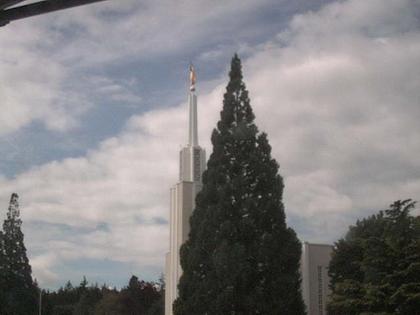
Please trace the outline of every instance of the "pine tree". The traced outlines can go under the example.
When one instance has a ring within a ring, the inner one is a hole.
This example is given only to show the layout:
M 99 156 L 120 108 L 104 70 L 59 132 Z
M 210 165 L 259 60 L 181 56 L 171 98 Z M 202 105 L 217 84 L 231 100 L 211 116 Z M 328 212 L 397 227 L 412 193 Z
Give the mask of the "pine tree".
M 241 62 L 236 53 L 231 62 L 230 78 L 224 98 L 221 118 L 212 134 L 213 152 L 208 162 L 208 168 L 203 175 L 203 187 L 196 199 L 196 206 L 190 221 L 191 228 L 189 239 L 181 248 L 181 264 L 183 271 L 179 286 L 179 298 L 174 302 L 175 315 L 258 314 L 282 314 L 299 315 L 305 313 L 300 290 L 299 262 L 301 253 L 301 246 L 294 231 L 286 225 L 284 208 L 282 203 L 283 181 L 278 172 L 278 164 L 271 156 L 271 149 L 265 133 L 260 133 L 254 122 L 254 116 L 242 75 Z
M 3 268 L 4 272 L 3 280 L 6 282 L 3 288 L 4 304 L 3 309 L 1 314 L 26 315 L 35 313 L 37 308 L 37 291 L 31 275 L 31 267 L 28 260 L 24 243 L 24 236 L 21 229 L 22 222 L 20 218 L 20 214 L 17 194 L 13 193 L 11 197 L 6 220 L 3 225 L 3 250 L 5 255 Z
M 389 209 L 357 222 L 355 226 L 351 226 L 345 238 L 336 243 L 329 269 L 332 292 L 329 307 L 329 315 L 344 314 L 352 315 L 365 314 L 399 314 L 410 315 L 417 314 L 420 307 L 420 217 L 414 217 L 409 213 L 415 206 L 415 202 L 408 200 L 394 202 Z

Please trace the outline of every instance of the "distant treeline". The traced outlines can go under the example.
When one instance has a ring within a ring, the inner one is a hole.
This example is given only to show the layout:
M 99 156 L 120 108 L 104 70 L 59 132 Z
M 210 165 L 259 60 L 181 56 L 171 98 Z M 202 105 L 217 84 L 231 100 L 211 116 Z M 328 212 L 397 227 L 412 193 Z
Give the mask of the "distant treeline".
M 163 294 L 164 290 L 163 283 L 148 282 L 140 280 L 135 276 L 132 276 L 127 286 L 120 290 L 110 288 L 106 285 L 98 286 L 97 284 L 93 285 L 89 285 L 85 277 L 78 286 L 74 286 L 69 282 L 63 287 L 53 292 L 43 291 L 42 298 L 42 314 L 45 315 L 159 315 L 163 314 L 164 310 Z

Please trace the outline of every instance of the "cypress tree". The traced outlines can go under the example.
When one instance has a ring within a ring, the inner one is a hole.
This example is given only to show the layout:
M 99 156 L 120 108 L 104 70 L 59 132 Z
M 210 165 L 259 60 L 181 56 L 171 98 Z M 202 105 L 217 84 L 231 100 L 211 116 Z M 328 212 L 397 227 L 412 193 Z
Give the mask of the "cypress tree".
M 4 260 L 2 278 L 5 284 L 3 287 L 3 309 L 1 314 L 26 315 L 35 313 L 37 308 L 37 291 L 31 275 L 31 267 L 28 260 L 24 243 L 24 236 L 21 229 L 22 222 L 20 218 L 20 214 L 17 194 L 13 193 L 11 197 L 6 219 L 3 225 L 3 244 Z
M 299 315 L 305 313 L 300 290 L 299 264 L 301 253 L 301 245 L 294 231 L 286 225 L 284 208 L 282 203 L 283 181 L 278 172 L 279 165 L 271 156 L 271 148 L 265 133 L 260 133 L 254 122 L 254 115 L 243 79 L 240 58 L 235 54 L 231 63 L 230 78 L 224 98 L 220 119 L 212 134 L 213 151 L 208 162 L 208 168 L 203 175 L 203 187 L 196 199 L 196 207 L 190 220 L 191 229 L 189 239 L 181 248 L 181 264 L 183 271 L 179 286 L 179 298 L 175 301 L 174 310 L 176 315 L 225 314 L 288 314 Z

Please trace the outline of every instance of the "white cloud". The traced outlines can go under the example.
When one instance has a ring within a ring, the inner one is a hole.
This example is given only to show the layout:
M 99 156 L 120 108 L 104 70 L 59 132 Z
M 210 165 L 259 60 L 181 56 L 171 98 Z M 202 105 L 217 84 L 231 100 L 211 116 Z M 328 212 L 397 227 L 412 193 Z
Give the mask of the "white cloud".
M 419 123 L 420 75 L 417 70 L 420 62 L 420 34 L 413 1 L 373 1 L 351 0 L 330 5 L 320 11 L 299 15 L 272 41 L 248 51 L 251 56 L 244 61 L 245 78 L 260 129 L 267 132 L 286 184 L 285 199 L 287 214 L 303 238 L 315 241 L 331 241 L 343 234 L 356 216 L 364 216 L 385 207 L 395 199 L 420 196 Z M 158 218 L 168 218 L 169 188 L 177 180 L 178 150 L 187 137 L 186 104 L 171 108 L 156 110 L 132 117 L 120 134 L 103 142 L 84 157 L 52 162 L 21 174 L 14 179 L 0 178 L 0 199 L 5 205 L 11 191 L 21 193 L 24 222 L 42 221 L 52 224 L 64 224 L 84 231 L 70 235 L 56 230 L 50 231 L 29 230 L 25 235 L 36 240 L 42 237 L 45 242 L 33 257 L 35 274 L 43 284 L 50 285 L 54 281 L 54 274 L 48 273 L 60 262 L 86 258 L 109 259 L 136 264 L 139 269 L 154 265 L 162 266 L 168 243 L 168 226 L 156 223 Z M 224 82 L 205 95 L 199 94 L 200 140 L 210 154 L 209 136 L 221 109 Z M 139 21 L 129 18 L 117 31 L 128 34 L 121 47 L 92 41 L 86 45 L 95 51 L 101 44 L 114 51 L 129 48 L 131 40 L 139 41 L 160 29 L 146 5 Z M 169 19 L 162 30 L 177 21 L 174 31 L 188 33 L 175 41 L 167 41 L 161 33 L 155 39 L 141 43 L 150 47 L 167 47 L 194 40 L 194 34 L 188 30 L 198 18 L 183 20 L 180 15 Z M 100 38 L 104 22 L 97 17 L 85 19 L 73 16 L 57 16 L 57 24 L 75 23 L 89 32 L 87 39 Z M 221 9 L 211 7 L 206 23 L 216 20 Z M 112 93 L 121 88 L 109 81 L 107 91 Z M 200 6 L 186 7 L 189 15 Z M 77 56 L 76 52 L 68 51 L 69 56 Z M 106 223 L 107 229 L 96 228 Z M 147 31 L 140 24 L 150 25 Z M 68 56 L 61 57 L 68 62 Z
M 55 253 L 50 253 L 52 252 L 37 256 L 32 258 L 30 262 L 32 269 L 37 278 L 41 280 L 41 285 L 44 283 L 53 283 L 59 280 L 59 276 L 55 273 L 51 271 L 51 268 L 58 262 L 54 254 Z
M 328 213 L 338 214 L 353 210 L 352 209 L 352 201 L 349 196 L 339 192 L 336 188 L 335 178 L 325 170 L 317 170 L 312 173 L 306 172 L 304 174 L 287 177 L 286 184 L 286 193 L 289 209 L 294 210 L 294 214 L 305 218 L 313 216 L 321 216 L 325 218 L 330 214 Z
M 265 5 L 269 1 L 231 1 L 224 3 L 188 0 L 175 2 L 166 0 L 148 1 L 125 0 L 103 2 L 19 21 L 15 21 L 0 29 L 0 45 L 3 49 L 0 61 L 0 92 L 2 116 L 0 118 L 0 135 L 10 134 L 35 121 L 40 122 L 53 131 L 66 131 L 78 126 L 80 117 L 95 103 L 99 103 L 95 97 L 105 97 L 117 103 L 131 105 L 142 100 L 141 96 L 127 88 L 127 83 L 113 82 L 109 75 L 102 78 L 111 82 L 107 90 L 89 90 L 85 85 L 91 82 L 87 71 L 95 67 L 96 72 L 105 65 L 136 60 L 147 60 L 176 53 L 229 38 L 229 33 L 239 29 L 245 35 L 247 29 L 259 27 L 256 23 L 250 25 L 246 21 L 246 17 L 252 15 L 256 9 Z M 230 19 L 232 15 L 241 15 L 241 19 Z
M 47 42 L 46 46 L 55 51 L 54 56 L 62 62 L 74 66 L 89 65 L 118 60 L 129 57 L 144 59 L 154 58 L 193 49 L 202 44 L 208 45 L 224 39 L 231 38 L 229 32 L 237 32 L 238 37 L 246 35 L 246 30 L 253 31 L 260 26 L 256 23 L 250 23 L 248 17 L 252 17 L 258 9 L 270 3 L 270 0 L 255 1 L 249 0 L 222 2 L 185 0 L 176 2 L 168 0 L 150 1 L 125 0 L 121 2 L 111 1 L 72 10 L 67 14 L 57 14 L 39 23 L 51 26 L 56 30 L 56 37 Z M 68 32 L 69 28 L 74 36 L 64 49 L 55 47 L 55 42 L 62 39 L 58 34 Z M 90 54 L 85 51 L 95 52 Z
M 34 121 L 41 121 L 49 129 L 53 130 L 64 131 L 77 125 L 77 117 L 85 111 L 90 105 L 86 99 L 78 94 L 68 91 L 62 86 L 67 77 L 66 70 L 61 64 L 56 62 L 39 47 L 38 43 L 43 41 L 44 37 L 41 29 L 32 27 L 28 24 L 12 24 L 0 30 L 0 43 L 2 50 L 0 61 L 0 94 L 1 102 L 0 135 L 16 131 Z
M 261 127 L 268 131 L 274 152 L 282 167 L 282 172 L 286 177 L 286 203 L 290 215 L 308 218 L 307 223 L 315 226 L 324 223 L 341 225 L 345 213 L 350 217 L 367 215 L 373 210 L 386 207 L 392 200 L 407 197 L 418 198 L 420 191 L 418 183 L 420 165 L 416 157 L 420 152 L 420 144 L 418 140 L 420 111 L 418 105 L 420 94 L 420 76 L 417 70 L 420 64 L 420 41 L 419 22 L 416 16 L 416 5 L 411 1 L 373 1 L 365 2 L 356 0 L 331 4 L 318 12 L 296 16 L 291 23 L 289 29 L 281 33 L 277 46 L 275 41 L 248 60 L 245 67 L 254 107 Z M 324 241 L 340 235 L 345 231 L 323 230 L 322 234 L 318 232 L 302 236 Z

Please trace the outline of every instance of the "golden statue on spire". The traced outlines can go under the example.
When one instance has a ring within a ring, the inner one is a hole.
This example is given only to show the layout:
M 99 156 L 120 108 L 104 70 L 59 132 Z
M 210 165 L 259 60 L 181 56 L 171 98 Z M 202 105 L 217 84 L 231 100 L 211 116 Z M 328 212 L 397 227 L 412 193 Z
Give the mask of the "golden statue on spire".
M 191 63 L 189 68 L 190 74 L 190 89 L 191 91 L 195 91 L 196 75 L 194 67 Z

